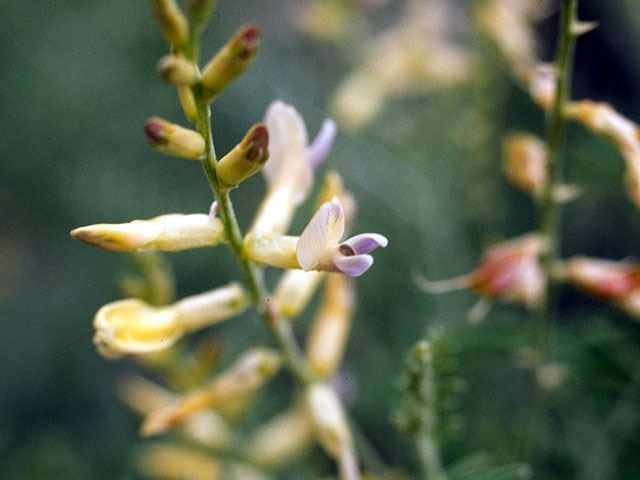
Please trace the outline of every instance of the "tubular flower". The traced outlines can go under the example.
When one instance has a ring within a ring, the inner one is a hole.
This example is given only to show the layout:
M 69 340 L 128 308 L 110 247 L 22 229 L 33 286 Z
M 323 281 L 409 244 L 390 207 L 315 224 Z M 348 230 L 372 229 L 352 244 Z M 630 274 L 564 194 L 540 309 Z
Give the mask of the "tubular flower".
M 73 238 L 103 249 L 113 251 L 143 251 L 148 250 L 177 251 L 208 246 L 215 246 L 224 239 L 224 228 L 221 220 L 210 214 L 167 214 L 148 220 L 135 220 L 129 223 L 113 224 L 96 224 L 77 228 L 69 232 Z
M 640 320 L 640 265 L 628 262 L 618 262 L 579 256 L 568 259 L 562 270 L 563 278 L 570 283 L 599 299 L 615 304 L 635 318 Z
M 627 169 L 625 181 L 628 194 L 636 205 L 640 208 L 640 127 L 634 122 L 617 112 L 610 104 L 603 102 L 596 102 L 589 100 L 570 103 L 565 109 L 565 116 L 579 121 L 595 133 L 610 141 L 619 151 L 626 161 Z
M 543 239 L 539 235 L 532 234 L 498 244 L 490 249 L 483 257 L 479 266 L 469 277 L 469 286 L 480 294 L 530 306 L 535 305 L 540 298 L 543 289 L 544 277 L 539 262 L 539 258 L 545 246 Z
M 449 291 L 470 288 L 484 297 L 469 313 L 470 320 L 479 321 L 486 313 L 489 304 L 486 299 L 496 299 L 511 303 L 518 303 L 530 308 L 535 306 L 540 300 L 544 290 L 544 275 L 540 262 L 540 257 L 548 244 L 543 237 L 536 234 L 529 234 L 511 240 L 499 243 L 488 250 L 483 256 L 478 267 L 470 273 L 457 278 L 436 282 L 431 282 L 422 277 L 417 277 L 416 282 L 421 289 L 429 293 L 443 293 Z
M 315 428 L 315 435 L 318 442 L 327 453 L 339 462 L 341 473 L 341 478 L 355 479 L 360 478 L 352 440 L 343 406 L 336 394 L 330 387 L 322 383 L 316 383 L 307 388 L 305 395 L 307 406 Z
M 252 242 L 246 253 L 255 261 L 280 268 L 340 272 L 353 277 L 359 276 L 366 272 L 373 263 L 373 258 L 367 254 L 379 247 L 386 247 L 388 240 L 382 235 L 374 233 L 359 234 L 338 244 L 343 235 L 345 224 L 345 215 L 339 200 L 336 196 L 332 201 L 323 203 L 302 233 L 300 237 L 282 236 L 269 241 Z
M 309 146 L 306 128 L 303 120 L 295 108 L 280 101 L 276 101 L 271 104 L 266 113 L 264 122 L 269 132 L 269 144 L 270 158 L 262 170 L 268 183 L 268 193 L 259 210 L 248 235 L 248 239 L 271 238 L 285 234 L 289 226 L 295 209 L 306 197 L 313 183 L 313 173 L 328 154 L 336 134 L 335 124 L 330 120 L 325 121 L 315 141 Z
M 265 468 L 273 468 L 287 463 L 297 456 L 309 446 L 313 439 L 313 424 L 305 405 L 301 403 L 287 411 L 270 420 L 253 433 L 248 442 L 246 453 L 252 463 Z
M 109 358 L 116 358 L 125 354 L 138 354 L 154 352 L 169 348 L 185 334 L 231 317 L 243 311 L 247 304 L 246 294 L 239 284 L 232 283 L 226 286 L 204 293 L 185 298 L 175 304 L 165 307 L 153 307 L 138 299 L 126 299 L 110 303 L 102 307 L 94 316 L 94 326 L 96 330 L 94 341 L 102 355 Z
M 247 352 L 226 371 L 214 378 L 209 385 L 194 391 L 181 398 L 175 403 L 150 414 L 140 429 L 144 435 L 153 435 L 162 433 L 178 425 L 182 425 L 190 416 L 207 408 L 213 408 L 218 409 L 227 405 L 242 402 L 253 395 L 270 379 L 277 373 L 281 365 L 281 358 L 279 354 L 267 348 L 257 347 Z
M 274 297 L 283 315 L 290 318 L 296 317 L 307 304 L 318 286 L 324 278 L 324 272 L 311 271 L 307 272 L 297 269 L 285 271 L 278 283 L 274 293 Z M 345 213 L 345 225 L 348 230 L 356 210 L 356 203 L 352 195 L 344 189 L 342 179 L 336 171 L 328 171 L 325 177 L 323 187 L 316 200 L 319 206 L 335 197 L 338 197 Z

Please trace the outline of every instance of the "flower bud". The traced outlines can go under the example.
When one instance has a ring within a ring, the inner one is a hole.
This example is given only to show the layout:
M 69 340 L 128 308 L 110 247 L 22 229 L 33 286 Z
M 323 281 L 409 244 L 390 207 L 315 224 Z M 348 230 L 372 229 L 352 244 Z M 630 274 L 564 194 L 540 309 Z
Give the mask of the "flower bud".
M 308 303 L 325 275 L 324 272 L 311 271 L 307 272 L 297 269 L 292 270 L 287 270 L 282 276 L 275 289 L 274 297 L 278 306 L 283 316 L 289 318 L 296 318 Z
M 216 169 L 216 174 L 223 188 L 228 189 L 235 188 L 242 181 L 258 172 L 264 165 L 269 156 L 268 147 L 269 137 L 267 127 L 263 124 L 256 124 L 249 131 L 241 142 L 218 162 Z
M 189 417 L 205 408 L 219 408 L 223 406 L 244 401 L 258 391 L 279 370 L 281 363 L 281 357 L 274 351 L 261 347 L 257 347 L 247 352 L 226 371 L 214 378 L 210 384 L 185 396 L 176 404 L 160 410 L 149 415 L 142 426 L 141 431 L 143 435 L 153 435 L 162 433 L 184 422 Z
M 241 27 L 227 43 L 206 65 L 203 70 L 201 79 L 202 85 L 208 95 L 211 97 L 217 96 L 222 90 L 248 68 L 254 60 L 260 45 L 259 38 L 259 29 L 254 25 L 251 24 Z
M 263 468 L 273 468 L 287 463 L 297 456 L 309 446 L 313 437 L 313 423 L 304 405 L 299 405 L 278 416 L 259 428 L 248 442 L 247 455 L 251 462 Z
M 193 93 L 190 87 L 186 85 L 178 85 L 177 90 L 178 96 L 182 107 L 186 117 L 190 122 L 195 123 L 197 120 L 197 107 Z
M 94 316 L 94 327 L 96 331 L 94 341 L 100 353 L 108 358 L 117 358 L 126 354 L 140 354 L 160 351 L 169 348 L 187 333 L 229 318 L 242 312 L 246 306 L 247 300 L 245 292 L 238 284 L 232 283 L 227 286 L 186 298 L 172 305 L 164 307 L 153 307 L 138 299 L 126 299 L 110 303 L 102 307 Z
M 188 22 L 180 8 L 174 0 L 153 0 L 153 5 L 157 19 L 163 31 L 164 36 L 174 49 L 181 50 L 187 43 L 189 39 L 189 29 Z
M 204 154 L 205 146 L 205 141 L 199 133 L 193 130 L 185 128 L 167 121 L 158 117 L 151 117 L 147 122 L 145 126 L 145 134 L 150 145 L 155 149 L 168 154 L 183 157 L 189 159 L 198 159 Z
M 567 260 L 562 271 L 565 280 L 589 294 L 604 301 L 610 302 L 622 308 L 635 318 L 640 319 L 640 265 L 627 262 L 617 262 L 580 256 Z
M 336 371 L 341 360 L 348 337 L 355 301 L 352 280 L 347 276 L 335 274 L 329 274 L 327 279 L 322 303 L 310 331 L 306 348 L 306 356 L 314 372 L 321 377 L 329 377 Z
M 504 164 L 506 174 L 510 181 L 519 188 L 534 195 L 540 194 L 546 182 L 546 171 L 547 155 L 545 143 L 540 139 L 534 135 L 523 133 L 517 133 L 509 136 L 504 142 L 503 147 L 505 163 Z
M 185 57 L 176 53 L 177 54 L 168 55 L 160 59 L 156 67 L 159 74 L 163 81 L 178 86 L 185 85 L 189 86 L 196 82 L 198 78 L 198 71 L 196 65 Z
M 70 232 L 71 236 L 78 240 L 103 249 L 113 251 L 143 251 L 148 250 L 177 251 L 208 246 L 215 246 L 224 239 L 224 227 L 220 219 L 211 217 L 205 214 L 167 214 L 148 220 L 135 220 L 129 223 L 115 224 L 97 224 L 76 228 Z

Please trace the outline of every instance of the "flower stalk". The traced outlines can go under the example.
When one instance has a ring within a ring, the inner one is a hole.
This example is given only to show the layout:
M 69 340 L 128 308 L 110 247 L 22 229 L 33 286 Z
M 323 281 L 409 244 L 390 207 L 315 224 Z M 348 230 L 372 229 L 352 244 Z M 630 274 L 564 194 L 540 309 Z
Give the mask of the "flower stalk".
M 574 27 L 577 23 L 577 0 L 562 0 L 559 41 L 555 65 L 556 76 L 554 101 L 551 108 L 546 111 L 545 124 L 545 133 L 547 148 L 546 182 L 539 197 L 540 219 L 539 233 L 547 240 L 547 247 L 540 258 L 545 281 L 542 295 L 534 316 L 532 336 L 532 346 L 536 355 L 536 365 L 543 364 L 549 353 L 552 327 L 555 305 L 555 294 L 554 267 L 560 257 L 561 233 L 560 235 L 561 206 L 554 192 L 562 181 L 563 166 L 562 145 L 566 120 L 562 112 L 571 95 L 571 85 L 576 34 Z M 534 380 L 533 395 L 534 409 L 526 446 L 527 456 L 531 457 L 535 444 L 535 439 L 541 408 L 541 395 L 540 386 Z
M 196 101 L 197 111 L 197 128 L 205 143 L 204 154 L 202 160 L 202 164 L 211 188 L 218 205 L 218 210 L 225 230 L 228 243 L 240 264 L 250 297 L 253 305 L 265 322 L 281 350 L 285 363 L 297 379 L 304 385 L 310 384 L 313 380 L 313 375 L 293 335 L 290 323 L 284 318 L 276 307 L 271 306 L 260 268 L 253 262 L 246 258 L 243 247 L 243 237 L 238 224 L 228 190 L 221 183 L 216 173 L 217 160 L 212 136 L 209 101 L 197 84 L 192 89 Z

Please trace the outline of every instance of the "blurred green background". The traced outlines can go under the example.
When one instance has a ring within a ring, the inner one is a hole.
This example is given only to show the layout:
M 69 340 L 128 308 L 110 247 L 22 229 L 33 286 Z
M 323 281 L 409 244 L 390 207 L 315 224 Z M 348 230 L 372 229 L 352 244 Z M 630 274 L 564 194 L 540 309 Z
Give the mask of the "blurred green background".
M 70 240 L 69 229 L 97 222 L 121 222 L 173 212 L 207 212 L 212 197 L 199 165 L 164 156 L 147 147 L 142 130 L 146 118 L 155 114 L 186 125 L 173 89 L 156 79 L 155 63 L 167 50 L 147 2 L 84 0 L 0 2 L 0 474 L 1 479 L 137 479 L 131 453 L 142 442 L 137 435 L 139 421 L 117 399 L 116 382 L 136 365 L 130 361 L 110 362 L 99 357 L 92 344 L 92 316 L 101 305 L 121 297 L 116 281 L 129 266 L 126 256 L 94 249 Z M 373 269 L 357 280 L 359 303 L 342 375 L 350 387 L 350 410 L 386 463 L 414 470 L 415 460 L 407 440 L 395 432 L 389 419 L 401 396 L 399 385 L 407 350 L 432 326 L 444 326 L 456 348 L 457 374 L 470 383 L 455 409 L 465 414 L 462 431 L 450 441 L 445 461 L 479 449 L 493 452 L 500 462 L 520 459 L 512 444 L 526 422 L 524 381 L 514 357 L 529 335 L 528 317 L 516 308 L 497 306 L 481 326 L 468 326 L 464 316 L 476 299 L 467 291 L 433 298 L 417 290 L 411 278 L 412 269 L 424 272 L 431 279 L 449 278 L 471 270 L 488 243 L 535 229 L 536 213 L 531 199 L 507 185 L 500 172 L 501 134 L 516 128 L 542 133 L 542 114 L 514 84 L 503 64 L 471 33 L 463 38 L 483 55 L 487 75 L 463 87 L 390 103 L 372 125 L 355 134 L 340 133 L 325 168 L 337 169 L 358 201 L 359 213 L 353 231 L 377 231 L 389 237 L 389 248 L 376 252 Z M 568 365 L 570 378 L 549 397 L 550 421 L 545 424 L 551 478 L 640 478 L 640 328 L 621 312 L 567 289 L 561 297 L 561 324 L 554 338 L 554 357 Z M 355 65 L 362 43 L 333 44 L 309 40 L 289 24 L 290 1 L 222 0 L 202 45 L 205 59 L 242 24 L 254 20 L 262 30 L 262 48 L 255 64 L 215 102 L 212 114 L 217 152 L 226 152 L 236 144 L 250 125 L 261 119 L 270 101 L 279 98 L 299 108 L 313 137 L 326 115 L 331 93 Z M 565 209 L 565 254 L 581 253 L 615 259 L 639 256 L 640 215 L 620 186 L 625 164 L 614 148 L 574 125 L 568 129 L 567 179 L 584 187 L 585 195 Z M 574 96 L 609 101 L 630 118 L 640 121 L 640 13 L 634 0 L 611 2 L 581 1 L 581 17 L 600 21 L 600 27 L 579 41 Z M 228 250 L 194 250 L 167 256 L 175 272 L 179 297 L 203 291 L 240 276 Z M 250 313 L 217 328 L 227 343 L 225 361 L 231 361 L 245 346 L 271 342 L 266 331 Z M 241 224 L 246 228 L 265 188 L 259 175 L 232 194 Z M 402 2 L 391 1 L 365 18 L 369 29 L 378 30 L 397 20 Z M 551 59 L 557 19 L 554 13 L 540 25 L 540 39 Z M 311 205 L 304 205 L 291 231 L 300 231 L 311 211 Z M 296 326 L 301 336 L 314 309 L 310 307 Z M 271 393 L 291 390 L 287 380 L 279 379 Z M 482 143 L 470 144 L 480 130 L 490 129 Z M 276 396 L 264 411 L 277 410 Z M 465 1 L 455 7 L 464 15 Z M 319 470 L 332 471 L 319 460 Z

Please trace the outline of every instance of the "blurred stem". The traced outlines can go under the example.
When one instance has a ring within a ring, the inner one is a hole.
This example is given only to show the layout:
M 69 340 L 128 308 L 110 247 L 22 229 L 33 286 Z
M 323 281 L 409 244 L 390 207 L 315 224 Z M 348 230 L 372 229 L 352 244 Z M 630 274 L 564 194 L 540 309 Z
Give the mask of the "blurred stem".
M 562 183 L 563 161 L 561 150 L 564 134 L 565 120 L 563 116 L 563 109 L 570 96 L 576 35 L 571 30 L 571 26 L 577 22 L 577 0 L 562 0 L 559 41 L 555 64 L 556 72 L 555 98 L 552 108 L 546 112 L 545 128 L 547 148 L 547 182 L 540 198 L 540 233 L 548 240 L 548 247 L 541 259 L 545 280 L 545 288 L 533 322 L 532 346 L 536 356 L 533 375 L 533 408 L 527 442 L 527 455 L 530 460 L 535 446 L 542 410 L 542 393 L 536 379 L 535 369 L 546 361 L 549 353 L 552 326 L 555 313 L 556 295 L 552 269 L 560 257 L 561 235 L 560 231 L 561 219 L 560 205 L 554 195 L 557 186 Z
M 290 323 L 282 317 L 277 308 L 269 303 L 269 296 L 263 278 L 261 269 L 253 262 L 245 258 L 243 250 L 243 239 L 228 191 L 224 190 L 221 186 L 216 173 L 217 160 L 212 137 L 209 102 L 204 96 L 200 85 L 196 84 L 192 89 L 196 100 L 197 110 L 197 128 L 205 141 L 205 151 L 202 164 L 215 198 L 218 203 L 218 208 L 225 230 L 226 238 L 240 265 L 254 306 L 267 325 L 278 344 L 285 361 L 291 371 L 302 385 L 309 385 L 314 379 L 311 370 L 304 358 L 294 337 Z

